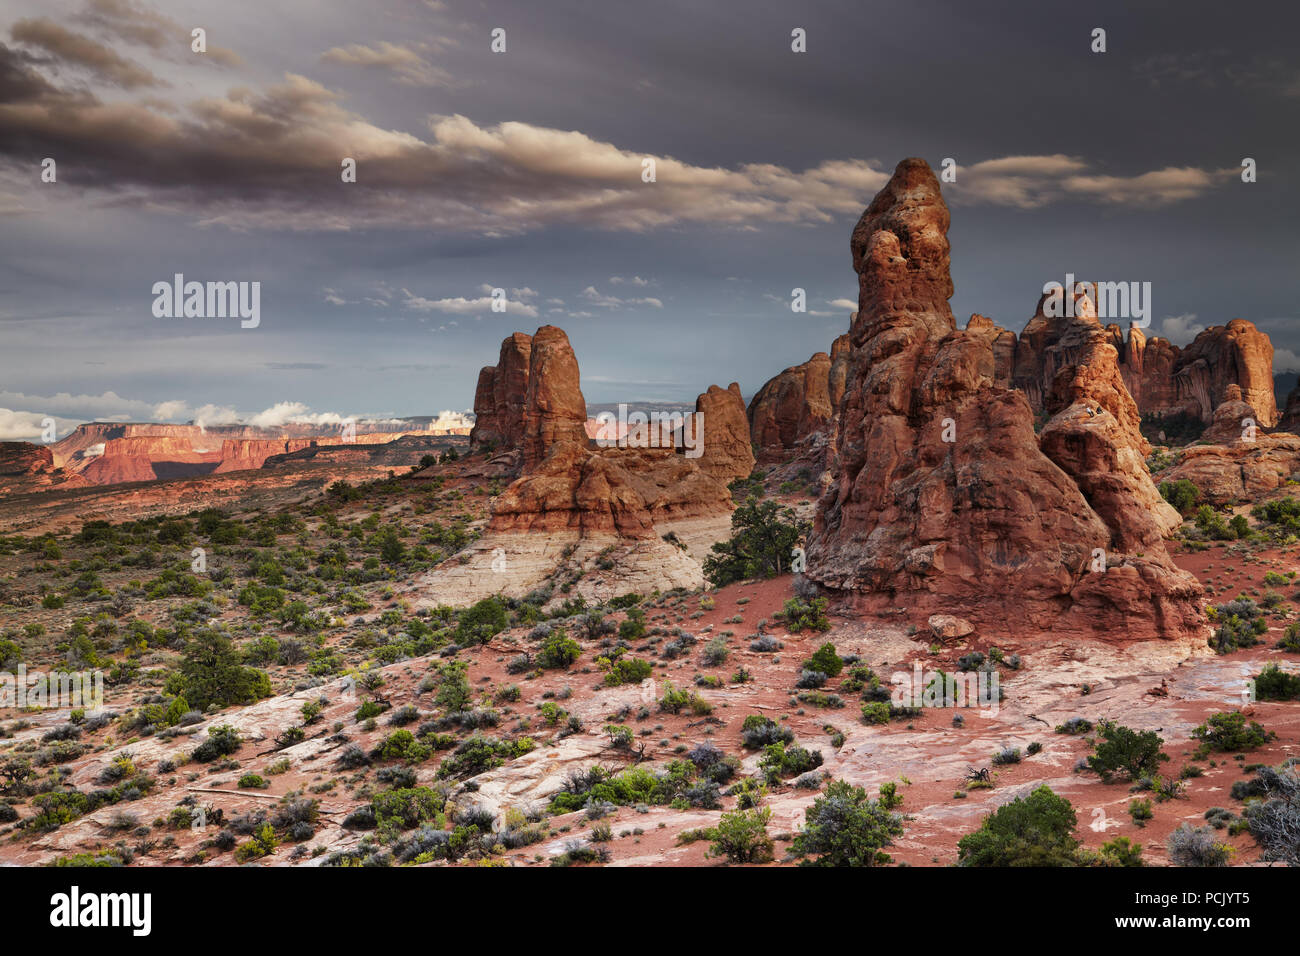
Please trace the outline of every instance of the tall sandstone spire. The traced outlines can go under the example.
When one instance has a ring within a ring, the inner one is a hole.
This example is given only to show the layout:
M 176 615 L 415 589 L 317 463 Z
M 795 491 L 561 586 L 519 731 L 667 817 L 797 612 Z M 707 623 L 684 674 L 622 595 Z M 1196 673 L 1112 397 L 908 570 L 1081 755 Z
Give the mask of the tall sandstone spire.
M 944 610 L 1001 627 L 1011 620 L 1042 631 L 1126 640 L 1154 637 L 1204 642 L 1201 586 L 1171 563 L 1161 541 L 1162 519 L 1143 511 L 1159 500 L 1141 458 L 1131 399 L 1120 380 L 1116 352 L 1098 327 L 1058 369 L 1049 393 L 1057 413 L 1050 424 L 1053 458 L 1040 449 L 1025 394 L 999 385 L 992 338 L 985 330 L 957 331 L 948 301 L 954 290 L 949 272 L 948 214 L 937 179 L 923 159 L 906 159 L 866 210 L 851 235 L 852 260 L 859 279 L 859 309 L 851 329 L 851 357 L 837 437 L 840 474 L 820 502 L 808 549 L 808 576 L 866 609 Z M 1135 530 L 1123 523 L 1142 520 Z

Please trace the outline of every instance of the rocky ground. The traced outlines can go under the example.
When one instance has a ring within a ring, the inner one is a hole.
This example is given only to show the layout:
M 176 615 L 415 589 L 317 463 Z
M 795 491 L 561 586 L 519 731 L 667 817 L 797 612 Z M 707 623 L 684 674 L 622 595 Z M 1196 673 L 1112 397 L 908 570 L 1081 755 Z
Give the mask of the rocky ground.
M 513 602 L 503 627 L 482 644 L 462 642 L 463 627 L 426 588 L 432 570 L 475 550 L 496 486 L 474 458 L 332 496 L 313 489 L 273 504 L 255 496 L 227 515 L 242 531 L 201 530 L 192 506 L 213 479 L 158 490 L 176 505 L 190 501 L 187 536 L 157 516 L 107 532 L 0 538 L 0 625 L 32 671 L 91 654 L 114 679 L 105 689 L 108 719 L 70 723 L 72 708 L 3 709 L 0 759 L 10 820 L 0 830 L 0 861 L 29 864 L 107 855 L 134 865 L 291 865 L 447 861 L 442 850 L 422 857 L 411 848 L 415 827 L 371 825 L 365 809 L 390 792 L 436 795 L 420 815 L 434 827 L 462 833 L 470 820 L 510 837 L 486 853 L 463 847 L 457 862 L 550 865 L 605 851 L 607 865 L 721 865 L 698 835 L 739 802 L 729 789 L 759 772 L 761 752 L 742 746 L 742 724 L 751 714 L 769 717 L 822 759 L 819 768 L 772 779 L 764 797 L 778 865 L 791 863 L 789 839 L 827 778 L 845 779 L 873 792 L 892 781 L 900 797 L 905 831 L 889 851 L 899 864 L 954 864 L 958 843 L 991 809 L 1046 782 L 1076 808 L 1079 839 L 1092 849 L 1122 834 L 1143 845 L 1148 864 L 1168 863 L 1164 840 L 1183 821 L 1201 825 L 1212 808 L 1243 811 L 1229 791 L 1253 767 L 1300 755 L 1300 703 L 1247 702 L 1245 712 L 1277 737 L 1252 752 L 1197 755 L 1191 732 L 1211 714 L 1242 708 L 1247 682 L 1270 660 L 1296 671 L 1300 656 L 1275 646 L 1296 614 L 1295 549 L 1259 531 L 1252 540 L 1210 543 L 1192 530 L 1172 559 L 1202 582 L 1213 604 L 1244 594 L 1266 607 L 1267 631 L 1259 644 L 1223 656 L 1191 641 L 1131 642 L 1112 632 L 1085 643 L 1026 630 L 1019 621 L 944 640 L 933 634 L 927 616 L 903 606 L 870 618 L 831 613 L 828 631 L 792 630 L 781 614 L 799 586 L 795 577 L 649 595 L 630 615 L 598 553 L 568 561 Z M 929 708 L 879 724 L 865 723 L 853 667 L 867 666 L 884 684 L 919 667 L 954 672 L 960 659 L 976 651 L 996 659 L 1004 697 L 996 710 Z M 269 674 L 272 697 L 168 720 L 159 717 L 167 676 L 181 664 L 184 633 L 219 626 L 248 662 Z M 667 767 L 709 743 L 737 765 L 715 799 L 640 800 L 594 812 L 555 803 L 572 772 Z M 1056 727 L 1079 717 L 1159 732 L 1169 759 L 1160 773 L 1183 782 L 1184 792 L 1165 801 L 1075 767 L 1092 752 L 1091 735 L 1058 733 Z M 852 665 L 818 689 L 796 689 L 803 663 L 827 640 Z M 43 794 L 110 793 L 109 802 L 59 822 L 38 815 Z M 647 678 L 609 687 L 605 660 L 618 646 L 652 665 Z M 278 588 L 311 611 L 294 616 L 240 602 L 249 584 Z M 569 666 L 542 666 L 547 628 L 575 637 L 580 654 Z M 808 514 L 812 483 L 772 481 L 766 493 Z M 207 762 L 190 756 L 223 725 L 238 731 L 236 749 Z M 1249 833 L 1220 830 L 1238 865 L 1257 862 L 1261 853 Z M 453 662 L 464 662 L 464 694 L 455 707 L 444 694 Z M 269 823 L 277 845 L 263 857 L 245 849 Z M 1129 815 L 1130 800 L 1150 798 L 1154 815 L 1141 826 Z M 195 546 L 209 550 L 207 578 L 188 571 Z M 663 709 L 669 684 L 696 697 Z M 193 594 L 168 568 L 202 580 Z M 0 516 L 12 523 L 22 503 L 5 502 Z M 1006 748 L 1019 748 L 1018 762 L 993 762 Z M 583 621 L 597 607 L 604 625 Z M 987 769 L 988 785 L 968 778 Z M 320 560 L 333 547 L 336 568 Z

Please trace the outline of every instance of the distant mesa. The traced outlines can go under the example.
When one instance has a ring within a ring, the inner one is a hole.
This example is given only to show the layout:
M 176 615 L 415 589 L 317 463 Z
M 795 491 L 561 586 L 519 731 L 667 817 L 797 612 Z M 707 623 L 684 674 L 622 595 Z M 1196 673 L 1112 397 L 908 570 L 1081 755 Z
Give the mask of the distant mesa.
M 466 416 L 445 412 L 441 416 L 359 423 L 360 431 L 345 436 L 339 424 L 290 423 L 268 428 L 244 425 L 216 425 L 96 422 L 80 425 L 61 440 L 48 446 L 31 446 L 50 458 L 49 483 L 62 484 L 103 485 L 200 476 L 254 470 L 314 448 L 353 445 L 371 449 L 409 437 L 441 437 L 470 434 L 471 423 Z M 0 443 L 0 450 L 14 469 L 32 457 L 31 451 L 21 448 L 29 443 Z M 368 451 L 341 454 L 343 458 L 371 457 Z

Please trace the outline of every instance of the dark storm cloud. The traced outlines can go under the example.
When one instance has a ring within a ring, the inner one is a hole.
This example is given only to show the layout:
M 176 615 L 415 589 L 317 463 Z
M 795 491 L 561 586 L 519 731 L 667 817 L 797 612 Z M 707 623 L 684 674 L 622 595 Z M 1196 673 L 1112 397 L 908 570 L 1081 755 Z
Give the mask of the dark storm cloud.
M 67 29 L 47 18 L 19 19 L 10 29 L 12 40 L 46 51 L 52 59 L 63 64 L 85 68 L 108 83 L 128 89 L 162 85 L 162 81 L 147 69 L 121 56 L 108 47 L 86 36 Z
M 277 5 L 129 0 L 13 0 L 12 23 L 43 18 L 96 43 L 167 85 L 129 88 L 16 37 L 0 51 L 0 315 L 6 329 L 0 369 L 22 396 L 124 394 L 143 408 L 305 403 L 318 410 L 388 408 L 409 414 L 469 404 L 476 374 L 508 332 L 554 321 L 574 339 L 589 400 L 689 399 L 713 381 L 738 379 L 750 394 L 770 375 L 830 345 L 857 293 L 846 250 L 852 223 L 901 157 L 955 158 L 957 181 L 942 187 L 953 211 L 954 312 L 980 311 L 1019 331 L 1045 281 L 1077 275 L 1154 282 L 1155 328 L 1179 337 L 1239 315 L 1267 326 L 1285 362 L 1300 346 L 1294 322 L 1298 146 L 1292 123 L 1297 69 L 1285 12 L 1228 17 L 1217 3 L 1187 2 L 1172 16 L 1122 3 L 959 2 L 755 4 L 662 1 L 652 5 L 527 0 L 353 5 L 290 0 Z M 254 334 L 150 319 L 146 290 L 172 273 L 264 280 L 266 321 Z M 59 187 L 41 187 L 34 172 L 43 156 L 59 159 Z M 209 56 L 190 55 L 189 28 L 208 27 Z M 793 286 L 807 289 L 810 313 L 793 316 L 787 304 Z M 508 291 L 508 313 L 493 314 L 485 287 Z M 808 29 L 808 54 L 789 52 L 791 27 Z M 71 344 L 69 363 L 49 360 L 51 335 Z M 1259 183 L 1240 183 L 1241 159 L 1259 159 Z M 489 52 L 489 30 L 508 29 L 508 53 Z M 1108 29 L 1108 53 L 1089 53 L 1093 27 Z M 340 182 L 342 157 L 358 159 L 358 183 Z M 656 159 L 656 183 L 641 182 L 643 158 Z

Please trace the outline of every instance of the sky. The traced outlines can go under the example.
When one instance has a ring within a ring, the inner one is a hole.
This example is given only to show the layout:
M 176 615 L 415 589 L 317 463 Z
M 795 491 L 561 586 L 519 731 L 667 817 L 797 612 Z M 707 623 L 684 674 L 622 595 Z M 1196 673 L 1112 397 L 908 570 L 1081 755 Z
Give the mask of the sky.
M 1047 282 L 1078 278 L 1152 283 L 1152 332 L 1184 345 L 1202 328 L 1245 317 L 1273 337 L 1278 372 L 1300 367 L 1300 243 L 1295 225 L 1300 208 L 1300 66 L 1294 5 L 1165 4 L 838 0 L 779 2 L 448 0 L 213 2 L 130 0 L 0 0 L 0 439 L 35 439 L 42 419 L 225 422 L 423 415 L 471 407 L 476 378 L 510 332 L 559 324 L 574 343 L 588 402 L 689 401 L 710 384 L 737 381 L 750 396 L 772 375 L 829 347 L 857 303 L 848 239 L 859 214 L 904 156 L 952 163 L 956 181 L 942 185 L 952 216 L 953 310 L 960 325 L 974 311 L 1019 332 Z M 260 282 L 259 319 L 156 316 L 154 286 L 179 274 L 190 282 Z M 790 310 L 793 289 L 806 290 L 807 312 Z M 356 160 L 356 182 L 343 182 L 343 159 Z M 1255 160 L 1256 181 L 1242 182 L 1244 159 Z

